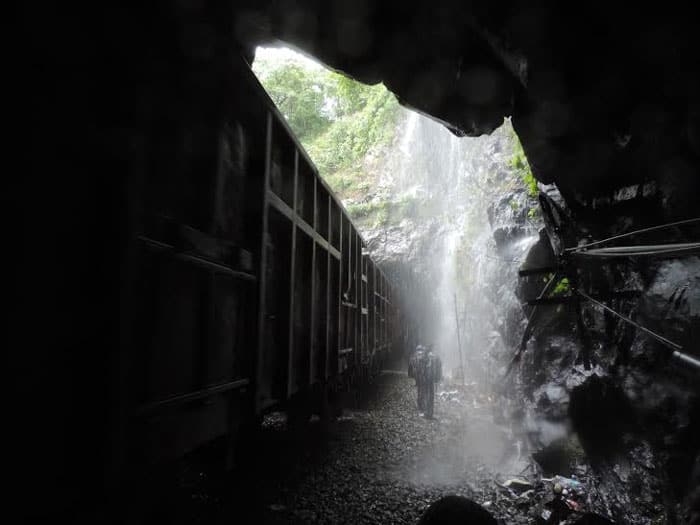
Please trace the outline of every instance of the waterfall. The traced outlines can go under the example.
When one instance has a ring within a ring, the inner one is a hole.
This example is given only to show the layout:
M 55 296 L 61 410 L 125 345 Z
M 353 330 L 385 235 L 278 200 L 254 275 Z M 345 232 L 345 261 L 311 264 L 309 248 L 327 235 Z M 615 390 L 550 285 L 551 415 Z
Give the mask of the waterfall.
M 512 134 L 507 123 L 491 135 L 474 138 L 458 138 L 440 124 L 415 112 L 404 110 L 395 143 L 379 180 L 379 187 L 396 201 L 409 201 L 414 203 L 391 234 L 391 250 L 384 244 L 384 256 L 405 259 L 411 270 L 414 282 L 406 286 L 404 301 L 412 323 L 418 327 L 415 342 L 419 344 L 433 343 L 441 356 L 446 374 L 458 373 L 459 361 L 457 322 L 459 318 L 461 345 L 467 380 L 487 384 L 493 380 L 494 367 L 488 357 L 507 351 L 503 338 L 509 318 L 515 316 L 522 322 L 522 312 L 514 292 L 517 284 L 517 263 L 536 239 L 536 227 L 521 226 L 514 238 L 497 247 L 493 231 L 515 221 L 507 214 L 512 206 L 502 204 L 505 189 L 517 189 L 523 185 L 508 172 L 508 161 L 512 153 Z

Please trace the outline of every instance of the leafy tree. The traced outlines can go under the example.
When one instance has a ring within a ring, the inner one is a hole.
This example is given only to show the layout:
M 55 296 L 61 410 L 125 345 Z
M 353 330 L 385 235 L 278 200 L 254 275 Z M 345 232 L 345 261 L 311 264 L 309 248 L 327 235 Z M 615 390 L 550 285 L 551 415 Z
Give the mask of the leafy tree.
M 393 136 L 395 119 L 398 112 L 398 103 L 393 95 L 382 86 L 370 87 L 360 84 L 351 91 L 350 98 L 340 97 L 338 106 L 346 111 L 355 110 L 344 114 L 324 133 L 318 136 L 308 147 L 309 152 L 323 176 L 357 164 L 372 147 L 386 143 Z
M 340 116 L 354 113 L 360 110 L 365 105 L 370 94 L 371 88 L 352 79 L 341 75 L 336 75 L 336 86 L 339 103 L 338 112 Z
M 253 69 L 263 85 L 316 165 L 321 175 L 331 186 L 341 199 L 356 198 L 366 194 L 369 186 L 362 162 L 365 156 L 371 149 L 387 143 L 393 138 L 399 105 L 394 96 L 382 85 L 368 86 L 336 73 L 320 68 L 302 60 L 288 59 L 283 60 L 260 58 L 254 62 Z M 374 204 L 357 204 L 347 207 L 352 217 L 370 220 L 389 213 L 384 203 Z
M 327 129 L 332 121 L 332 113 L 329 108 L 329 103 L 335 96 L 333 83 L 327 80 L 328 73 L 323 72 L 319 74 L 307 69 L 303 65 L 290 61 L 286 61 L 273 68 L 268 65 L 264 65 L 259 68 L 259 75 L 266 90 L 292 128 L 302 144 L 308 142 Z

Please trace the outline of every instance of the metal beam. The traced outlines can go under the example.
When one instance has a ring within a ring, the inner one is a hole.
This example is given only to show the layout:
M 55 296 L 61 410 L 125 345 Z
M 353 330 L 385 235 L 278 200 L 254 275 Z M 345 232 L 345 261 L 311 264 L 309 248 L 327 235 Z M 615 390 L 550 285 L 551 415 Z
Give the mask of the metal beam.
M 249 379 L 245 378 L 212 386 L 188 393 L 172 397 L 162 400 L 142 405 L 135 410 L 134 415 L 141 416 L 169 407 L 178 405 L 197 400 L 206 398 L 218 394 L 245 387 L 250 383 Z
M 290 278 L 288 312 L 288 346 L 287 381 L 287 398 L 291 397 L 293 384 L 294 366 L 294 310 L 295 306 L 294 301 L 296 278 L 296 259 L 297 245 L 296 241 L 297 219 L 296 209 L 298 185 L 298 149 L 295 149 L 294 162 L 293 189 L 293 198 L 292 200 L 294 207 L 291 214 L 292 224 L 290 264 Z
M 325 336 L 326 340 L 324 362 L 324 378 L 328 380 L 330 369 L 330 363 L 331 333 L 331 281 L 331 267 L 330 250 L 326 252 L 327 253 L 326 262 L 327 267 L 326 274 L 326 332 Z M 331 226 L 332 212 L 332 202 L 329 193 L 327 196 L 327 229 L 328 239 L 330 240 L 332 232 Z M 327 246 L 331 247 L 330 242 Z
M 165 253 L 174 259 L 203 269 L 218 274 L 225 275 L 232 278 L 247 281 L 256 281 L 256 276 L 247 272 L 236 270 L 223 264 L 206 259 L 196 255 L 181 252 L 177 252 L 173 246 L 168 244 L 139 234 L 137 238 L 147 247 L 153 250 Z
M 257 324 L 258 331 L 257 336 L 257 350 L 255 364 L 256 384 L 254 389 L 256 393 L 255 405 L 256 411 L 261 410 L 265 400 L 260 398 L 261 386 L 263 379 L 263 355 L 265 351 L 266 324 L 265 319 L 266 303 L 265 299 L 266 294 L 267 241 L 269 221 L 269 194 L 271 159 L 272 119 L 272 115 L 267 112 L 266 135 L 265 165 L 263 179 L 262 204 L 262 221 L 260 242 L 259 293 Z
M 308 378 L 308 385 L 311 386 L 315 378 L 314 368 L 315 362 L 318 358 L 318 343 L 316 335 L 317 313 L 316 294 L 316 270 L 317 242 L 312 242 L 312 249 L 311 272 L 310 281 L 311 285 L 310 296 L 310 321 L 309 334 L 310 348 Z M 313 185 L 313 211 L 312 215 L 314 223 L 313 233 L 316 234 L 316 229 L 318 225 L 317 210 L 317 183 L 318 179 L 315 175 Z
M 268 189 L 268 200 L 271 205 L 290 220 L 296 220 L 296 225 L 306 234 L 325 249 L 329 251 L 335 258 L 339 259 L 341 255 L 339 250 L 337 249 L 309 224 L 296 214 L 294 210 L 276 194 L 272 191 Z
M 686 364 L 688 364 L 700 370 L 700 359 L 677 351 L 673 351 L 672 356 L 676 359 Z

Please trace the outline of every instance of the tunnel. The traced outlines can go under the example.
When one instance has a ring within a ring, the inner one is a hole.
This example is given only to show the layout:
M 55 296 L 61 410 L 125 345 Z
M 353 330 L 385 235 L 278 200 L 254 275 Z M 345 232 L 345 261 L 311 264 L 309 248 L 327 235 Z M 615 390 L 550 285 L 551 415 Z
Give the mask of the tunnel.
M 91 5 L 22 5 L 11 33 L 9 164 L 5 201 L 8 214 L 10 402 L 9 500 L 24 522 L 219 523 L 428 523 L 441 512 L 492 523 L 697 523 L 700 518 L 700 405 L 698 394 L 700 311 L 700 74 L 696 25 L 689 6 L 516 4 L 505 2 L 369 2 L 365 0 L 180 0 L 131 7 L 113 1 Z M 386 175 L 365 183 L 368 200 L 331 185 L 324 168 L 255 69 L 265 49 L 286 48 L 342 80 L 385 91 L 398 123 Z M 441 353 L 443 377 L 434 389 L 436 417 L 418 417 L 414 377 L 407 376 L 417 348 L 434 344 Z M 399 210 L 412 220 L 387 226 L 386 216 Z M 471 180 L 444 173 L 475 173 Z

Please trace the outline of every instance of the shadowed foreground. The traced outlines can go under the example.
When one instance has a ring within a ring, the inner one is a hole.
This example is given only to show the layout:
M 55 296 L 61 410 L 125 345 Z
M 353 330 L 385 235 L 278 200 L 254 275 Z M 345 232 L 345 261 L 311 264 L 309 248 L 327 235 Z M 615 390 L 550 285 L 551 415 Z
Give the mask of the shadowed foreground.
M 484 504 L 497 515 L 498 489 L 493 480 L 517 474 L 524 466 L 517 461 L 517 449 L 508 438 L 507 431 L 490 422 L 486 407 L 479 405 L 473 395 L 445 387 L 438 390 L 435 419 L 428 420 L 420 416 L 415 408 L 415 385 L 403 372 L 383 372 L 368 396 L 325 428 L 316 420 L 303 435 L 287 431 L 283 416 L 266 418 L 256 442 L 259 449 L 265 451 L 246 474 L 239 472 L 222 477 L 203 472 L 191 465 L 178 478 L 175 501 L 162 505 L 166 513 L 154 517 L 189 523 L 261 522 L 266 523 L 417 523 L 421 515 L 431 503 L 448 494 L 462 495 Z M 495 465 L 501 465 L 505 472 L 497 473 Z

